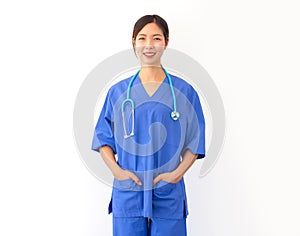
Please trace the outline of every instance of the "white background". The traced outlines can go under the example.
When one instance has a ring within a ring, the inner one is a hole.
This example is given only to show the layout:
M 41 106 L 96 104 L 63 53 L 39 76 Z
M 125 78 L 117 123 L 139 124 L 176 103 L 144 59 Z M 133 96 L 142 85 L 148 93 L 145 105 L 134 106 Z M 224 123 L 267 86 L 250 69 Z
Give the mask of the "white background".
M 0 133 L 1 143 L 0 154 L 1 158 L 0 173 L 1 188 L 0 199 L 0 235 L 63 235 L 82 236 L 111 235 L 111 215 L 107 215 L 107 206 L 110 195 L 110 188 L 99 182 L 85 167 L 80 158 L 74 143 L 72 125 L 74 102 L 81 84 L 91 70 L 104 59 L 120 51 L 131 47 L 131 36 L 133 24 L 141 15 L 157 13 L 166 19 L 170 28 L 170 47 L 186 53 L 198 61 L 208 72 L 215 82 L 222 96 L 226 110 L 227 130 L 223 152 L 213 170 L 205 178 L 198 178 L 199 164 L 195 164 L 186 176 L 190 211 L 188 222 L 190 236 L 265 236 L 300 236 L 299 215 L 300 210 L 299 171 L 299 83 L 300 41 L 299 26 L 300 18 L 298 0 L 236 0 L 176 1 L 36 1 L 1 1 L 0 6 L 0 76 L 1 80 L 0 95 L 1 120 Z

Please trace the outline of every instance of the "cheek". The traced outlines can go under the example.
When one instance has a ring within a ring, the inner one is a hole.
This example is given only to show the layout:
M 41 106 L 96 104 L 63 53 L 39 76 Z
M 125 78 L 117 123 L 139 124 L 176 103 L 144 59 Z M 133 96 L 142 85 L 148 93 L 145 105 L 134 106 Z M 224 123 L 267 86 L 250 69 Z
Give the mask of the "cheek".
M 155 45 L 155 50 L 161 54 L 163 53 L 165 49 L 165 45 L 157 45 L 156 47 Z
M 164 47 L 164 49 L 167 45 L 167 42 L 164 40 L 160 40 L 162 41 L 158 41 L 156 44 L 157 46 Z
M 138 56 L 139 55 L 143 52 L 143 47 L 139 46 L 135 46 L 135 52 Z
M 135 47 L 141 47 L 146 46 L 143 44 L 146 44 L 142 41 L 136 41 L 135 43 Z

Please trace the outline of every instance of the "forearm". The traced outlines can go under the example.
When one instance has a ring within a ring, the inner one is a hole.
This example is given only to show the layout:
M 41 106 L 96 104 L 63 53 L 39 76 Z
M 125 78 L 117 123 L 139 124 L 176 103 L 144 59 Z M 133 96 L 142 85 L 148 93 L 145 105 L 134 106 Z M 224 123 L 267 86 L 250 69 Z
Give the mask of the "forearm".
M 190 152 L 192 151 L 188 150 L 184 153 L 184 155 L 181 162 L 178 166 L 173 172 L 175 178 L 179 180 L 181 179 L 188 170 L 193 164 L 197 158 L 197 155 Z
M 154 185 L 158 183 L 161 180 L 163 180 L 170 183 L 176 183 L 181 180 L 183 176 L 186 172 L 193 164 L 195 161 L 197 157 L 197 155 L 193 154 L 188 150 L 187 150 L 184 155 L 181 162 L 176 169 L 170 172 L 163 173 L 157 176 L 153 181 Z
M 104 146 L 100 148 L 99 151 L 101 155 L 103 160 L 108 167 L 111 171 L 114 176 L 115 176 L 120 172 L 121 168 L 118 164 L 115 158 L 114 152 L 113 151 L 111 147 L 107 146 Z
M 122 169 L 118 164 L 115 158 L 115 156 L 113 150 L 108 146 L 104 146 L 99 149 L 99 151 L 104 161 L 108 167 L 111 171 L 114 177 L 118 180 L 132 179 L 134 181 L 139 185 L 142 185 L 142 183 L 139 179 L 134 173 L 127 170 Z

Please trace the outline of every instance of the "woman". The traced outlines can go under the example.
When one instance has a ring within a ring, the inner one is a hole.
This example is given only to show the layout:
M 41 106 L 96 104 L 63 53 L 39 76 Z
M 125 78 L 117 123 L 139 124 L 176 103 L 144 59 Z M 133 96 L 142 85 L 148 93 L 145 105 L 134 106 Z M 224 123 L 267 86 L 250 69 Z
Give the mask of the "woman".
M 109 205 L 109 213 L 113 212 L 113 236 L 142 236 L 159 235 L 186 236 L 187 201 L 183 176 L 195 160 L 205 157 L 205 122 L 199 98 L 192 86 L 182 79 L 168 73 L 161 65 L 161 58 L 169 42 L 169 32 L 167 23 L 159 15 L 147 15 L 140 18 L 134 26 L 132 40 L 134 51 L 140 62 L 141 68 L 135 75 L 112 86 L 109 90 L 95 129 L 92 149 L 100 152 L 104 161 L 111 171 L 114 177 L 114 183 L 111 201 Z

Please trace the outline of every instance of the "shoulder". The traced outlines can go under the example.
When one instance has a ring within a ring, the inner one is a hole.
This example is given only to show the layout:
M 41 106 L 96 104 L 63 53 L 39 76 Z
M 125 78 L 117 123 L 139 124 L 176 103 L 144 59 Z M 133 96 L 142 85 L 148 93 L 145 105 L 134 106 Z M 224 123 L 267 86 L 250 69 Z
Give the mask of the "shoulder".
M 126 93 L 131 77 L 127 77 L 129 78 L 123 79 L 121 80 L 111 84 L 107 91 L 106 96 L 106 100 L 110 102 L 112 104 L 114 104 L 120 97 Z
M 129 84 L 131 77 L 127 77 L 129 78 L 123 79 L 117 82 L 112 85 L 111 86 L 109 90 L 109 92 L 116 92 L 120 91 L 125 92 L 123 91 L 127 90 L 127 88 Z
M 196 90 L 194 88 L 190 83 L 183 79 L 177 76 L 170 74 L 173 84 L 174 88 L 178 89 L 179 91 L 183 93 L 187 96 L 189 96 L 193 94 L 197 94 Z
M 130 81 L 132 77 L 127 77 L 129 78 L 123 79 L 111 85 L 108 91 L 107 95 L 109 98 L 114 100 L 116 98 L 120 96 L 127 91 L 128 86 Z
M 190 103 L 191 104 L 196 107 L 201 107 L 201 104 L 200 97 L 197 91 L 194 86 L 187 81 L 177 76 L 172 75 L 170 74 L 173 84 L 175 92 L 179 98 L 181 96 L 185 96 L 185 97 Z

